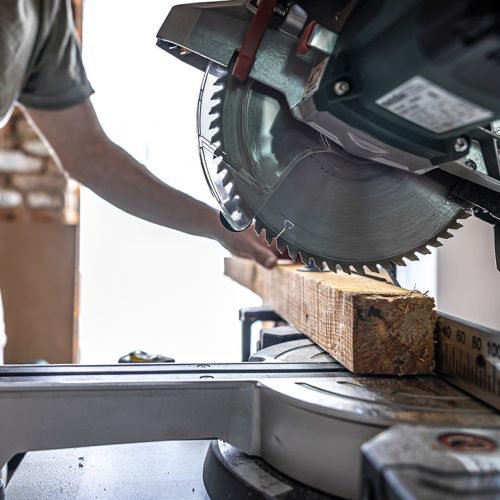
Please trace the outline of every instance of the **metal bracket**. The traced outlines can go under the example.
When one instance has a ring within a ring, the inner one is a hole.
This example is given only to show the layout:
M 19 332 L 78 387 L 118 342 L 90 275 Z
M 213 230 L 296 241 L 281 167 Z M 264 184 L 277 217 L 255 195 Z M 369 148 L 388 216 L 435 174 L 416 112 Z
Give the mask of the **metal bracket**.
M 241 336 L 242 356 L 242 361 L 245 362 L 249 360 L 251 347 L 250 345 L 251 341 L 251 325 L 257 321 L 262 321 L 285 322 L 285 320 L 275 312 L 272 308 L 264 306 L 259 307 L 252 307 L 239 309 L 239 318 L 242 324 Z
M 238 55 L 231 75 L 241 81 L 246 81 L 250 73 L 258 50 L 261 42 L 273 15 L 278 0 L 260 0 L 256 13 L 251 22 Z

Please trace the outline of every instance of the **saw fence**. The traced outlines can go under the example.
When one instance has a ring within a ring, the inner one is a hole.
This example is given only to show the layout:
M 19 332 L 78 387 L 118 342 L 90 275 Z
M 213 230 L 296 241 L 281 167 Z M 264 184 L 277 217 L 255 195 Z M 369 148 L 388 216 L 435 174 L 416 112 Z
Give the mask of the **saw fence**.
M 274 270 L 268 270 L 249 260 L 229 257 L 225 262 L 225 274 L 262 297 L 264 304 L 271 306 L 284 318 L 319 345 L 352 372 L 376 374 L 415 374 L 432 373 L 434 366 L 434 333 L 436 322 L 433 299 L 417 291 L 402 289 L 384 282 L 357 275 L 348 275 L 343 273 L 299 272 L 302 265 L 289 263 L 278 265 Z

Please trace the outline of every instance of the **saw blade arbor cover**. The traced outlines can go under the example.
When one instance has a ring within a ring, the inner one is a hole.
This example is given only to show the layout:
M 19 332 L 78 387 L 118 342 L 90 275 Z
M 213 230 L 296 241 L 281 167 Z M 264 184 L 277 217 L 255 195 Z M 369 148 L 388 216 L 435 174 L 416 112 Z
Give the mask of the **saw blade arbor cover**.
M 301 257 L 304 262 L 314 261 L 318 265 L 325 261 L 333 271 L 339 266 L 348 273 L 351 267 L 362 273 L 364 265 L 374 270 L 379 265 L 404 265 L 403 258 L 417 260 L 416 253 L 429 254 L 428 246 L 441 246 L 439 240 L 451 237 L 449 230 L 461 227 L 457 220 L 468 216 L 461 207 L 449 200 L 447 188 L 425 175 L 417 175 L 350 155 L 333 142 L 293 117 L 280 94 L 251 80 L 241 83 L 231 77 L 227 69 L 211 63 L 206 71 L 200 94 L 198 117 L 198 128 L 200 152 L 207 180 L 227 219 L 236 230 L 245 229 L 254 219 L 257 233 L 265 229 L 268 242 L 275 238 L 280 249 L 287 247 L 291 258 Z

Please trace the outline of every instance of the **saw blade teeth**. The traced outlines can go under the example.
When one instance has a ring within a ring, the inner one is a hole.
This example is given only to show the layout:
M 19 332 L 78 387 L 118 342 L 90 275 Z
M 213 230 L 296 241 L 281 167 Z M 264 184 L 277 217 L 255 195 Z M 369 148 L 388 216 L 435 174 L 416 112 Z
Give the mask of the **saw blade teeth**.
M 222 172 L 226 170 L 225 167 L 224 162 L 220 161 L 217 165 L 217 174 L 221 174 Z M 214 160 L 218 158 L 220 157 L 215 157 Z
M 214 81 L 214 86 L 220 86 L 225 84 L 225 79 L 226 81 L 227 74 L 224 75 L 219 77 Z
M 261 235 L 260 234 L 264 228 L 260 220 L 258 219 L 256 219 L 254 225 L 255 233 L 256 231 L 257 235 Z
M 422 255 L 430 255 L 431 253 L 430 249 L 426 246 L 423 246 L 416 249 L 416 252 L 421 254 Z
M 295 250 L 290 248 L 291 247 L 287 247 L 287 250 L 288 254 L 293 262 L 296 262 L 297 260 L 298 255 L 296 251 Z
M 356 264 L 352 266 L 356 272 L 357 273 L 361 275 L 364 275 L 365 273 L 364 266 L 359 264 Z
M 274 237 L 272 233 L 267 229 L 266 228 L 265 235 L 265 239 L 269 246 L 272 244 L 273 238 Z
M 303 252 L 300 252 L 300 256 L 301 260 L 305 266 L 309 266 L 313 265 L 315 266 L 314 260 L 313 260 L 312 256 L 309 255 Z
M 217 91 L 213 93 L 211 97 L 212 101 L 219 100 L 223 97 L 224 92 L 225 88 L 224 86 L 220 86 L 220 87 Z
M 234 200 L 236 199 L 237 192 L 236 187 L 232 181 L 231 180 L 226 184 L 225 188 L 228 195 L 228 196 Z
M 220 131 L 219 124 L 219 119 L 220 118 L 216 117 L 210 121 L 209 126 L 209 131 Z
M 212 152 L 212 159 L 215 160 L 219 159 L 221 160 L 222 168 L 225 168 L 224 158 L 223 154 L 224 155 L 223 151 L 216 145 L 214 144 L 216 146 Z
M 449 228 L 453 230 L 457 230 L 463 227 L 463 224 L 462 224 L 457 221 L 456 222 L 449 226 Z
M 379 271 L 379 269 L 377 265 L 375 264 L 368 264 L 367 266 L 370 271 L 376 273 L 380 272 Z
M 231 180 L 231 176 L 228 170 L 224 168 L 223 168 L 220 173 L 221 174 L 220 179 L 222 186 L 226 187 L 227 185 Z
M 333 272 L 337 272 L 337 264 L 335 261 L 328 259 L 327 259 L 323 261 L 324 266 L 326 266 L 328 270 Z
M 443 243 L 437 240 L 433 241 L 428 243 L 428 244 L 433 247 L 435 248 L 442 247 L 443 245 Z
M 236 196 L 234 197 L 229 199 L 224 205 L 226 209 L 229 213 L 237 212 L 239 209 L 239 198 L 240 197 Z
M 322 261 L 322 269 L 324 272 L 328 272 L 331 271 L 330 267 L 327 261 Z
M 351 272 L 350 265 L 346 264 L 339 264 L 339 265 L 343 272 L 349 275 L 351 275 Z
M 396 266 L 406 266 L 406 264 L 403 259 L 404 258 L 393 258 L 392 261 Z
M 286 244 L 282 239 L 278 237 L 276 240 L 276 246 L 278 250 L 281 254 L 283 254 L 285 250 Z
M 410 261 L 418 261 L 419 259 L 417 255 L 413 253 L 413 254 L 404 255 L 406 256 L 404 257 Z
M 214 103 L 210 109 L 209 116 L 213 116 L 216 118 L 220 118 L 220 114 L 222 110 L 222 106 L 220 102 L 216 102 L 218 103 Z
M 220 146 L 221 137 L 221 133 L 220 130 L 213 134 L 210 140 L 211 143 L 215 145 Z
M 337 275 L 338 269 L 338 268 L 336 264 L 335 265 L 331 264 L 329 264 L 329 267 L 328 265 L 330 271 L 336 273 Z
M 439 234 L 438 237 L 440 239 L 449 239 L 453 237 L 453 234 L 446 230 Z

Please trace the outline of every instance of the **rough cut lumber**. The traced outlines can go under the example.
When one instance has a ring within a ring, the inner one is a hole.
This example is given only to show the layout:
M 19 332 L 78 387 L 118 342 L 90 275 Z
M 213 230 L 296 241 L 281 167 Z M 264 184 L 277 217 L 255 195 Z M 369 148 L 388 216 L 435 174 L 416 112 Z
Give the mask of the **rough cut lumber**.
M 323 348 L 348 369 L 356 373 L 387 374 L 404 374 L 431 373 L 434 367 L 434 331 L 436 322 L 433 299 L 415 290 L 406 290 L 374 279 L 341 273 L 318 273 L 297 271 L 302 265 L 287 263 L 278 265 L 274 270 L 268 270 L 249 260 L 238 258 L 228 258 L 225 262 L 225 274 L 261 296 L 265 305 L 273 307 L 281 316 Z

